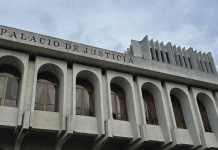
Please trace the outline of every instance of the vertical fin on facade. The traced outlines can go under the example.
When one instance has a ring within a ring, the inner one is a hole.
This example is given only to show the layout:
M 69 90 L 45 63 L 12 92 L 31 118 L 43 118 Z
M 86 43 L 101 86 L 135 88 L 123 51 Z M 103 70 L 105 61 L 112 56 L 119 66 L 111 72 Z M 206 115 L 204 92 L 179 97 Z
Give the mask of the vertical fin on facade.
M 165 45 L 164 42 L 159 42 L 158 40 L 154 41 L 153 39 L 148 39 L 150 38 L 146 35 L 141 41 L 133 40 L 131 40 L 131 44 L 129 49 L 128 50 L 128 54 L 132 55 L 133 56 L 147 60 L 155 61 L 161 63 L 167 64 L 174 65 L 188 69 L 197 70 L 202 72 L 215 74 L 217 73 L 214 61 L 212 56 L 210 52 L 209 53 L 205 53 L 199 52 L 190 47 L 188 49 L 184 47 L 178 46 L 174 45 L 169 42 Z

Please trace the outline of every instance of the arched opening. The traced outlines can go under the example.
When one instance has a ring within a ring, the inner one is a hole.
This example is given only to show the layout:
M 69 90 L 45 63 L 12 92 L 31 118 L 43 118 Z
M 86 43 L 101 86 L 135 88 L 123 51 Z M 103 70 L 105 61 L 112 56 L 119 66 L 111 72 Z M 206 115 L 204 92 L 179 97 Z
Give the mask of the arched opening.
M 186 125 L 184 116 L 183 111 L 179 98 L 178 98 L 176 93 L 171 92 L 170 96 L 171 98 L 172 105 L 174 113 L 176 124 L 178 128 L 187 129 L 187 126 Z
M 87 70 L 83 70 L 77 74 L 76 81 L 76 115 L 92 116 L 96 116 L 96 104 L 99 105 L 96 103 L 100 102 L 99 83 L 99 81 L 97 77 L 94 73 Z
M 203 98 L 206 97 L 206 96 L 202 94 L 198 94 L 197 96 L 197 100 L 198 106 L 200 112 L 201 118 L 203 125 L 205 131 L 208 132 L 212 132 L 212 130 L 208 116 L 208 113 L 206 108 L 204 104 L 203 105 L 203 100 L 206 101 L 210 100 L 211 99 L 207 99 Z
M 112 111 L 113 119 L 120 120 L 122 120 L 127 121 L 128 119 L 127 109 L 126 100 L 126 96 L 124 90 L 118 85 L 114 83 L 111 83 L 111 95 L 112 107 Z
M 92 85 L 87 79 L 77 78 L 76 83 L 76 114 L 79 115 L 91 116 L 95 116 L 95 112 L 94 95 L 94 89 Z
M 19 71 L 14 67 L 10 65 L 4 65 L 0 66 L 0 105 L 5 106 L 15 107 L 18 106 L 19 88 L 20 81 L 21 77 Z
M 36 93 L 35 106 L 35 110 L 45 111 L 58 112 L 59 110 L 59 92 L 60 82 L 59 78 L 60 70 L 57 66 L 50 64 L 45 64 L 47 65 L 43 65 L 39 70 L 37 78 Z
M 22 62 L 16 58 L 12 56 L 5 56 L 1 58 L 0 59 L 0 105 L 5 106 L 12 107 L 16 107 L 18 106 L 18 102 L 20 91 L 21 86 L 22 74 L 24 68 Z
M 147 90 L 143 88 L 142 89 L 142 94 L 144 102 L 144 106 L 146 118 L 147 125 L 148 124 L 158 125 L 159 123 L 158 124 L 158 119 L 156 109 L 155 99 L 152 93 Z

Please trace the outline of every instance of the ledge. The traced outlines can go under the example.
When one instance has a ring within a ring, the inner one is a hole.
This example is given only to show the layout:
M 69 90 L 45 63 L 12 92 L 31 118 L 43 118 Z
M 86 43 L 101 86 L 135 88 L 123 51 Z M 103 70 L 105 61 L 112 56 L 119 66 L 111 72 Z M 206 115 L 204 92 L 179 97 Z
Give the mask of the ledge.
M 193 141 L 191 137 L 188 129 L 180 129 L 178 128 L 174 130 L 175 138 L 175 142 L 177 145 L 181 145 L 194 146 L 194 145 Z
M 130 138 L 133 138 L 134 136 L 133 129 L 131 123 L 129 121 L 113 120 L 107 120 L 107 128 L 109 132 L 112 132 L 107 134 L 111 135 L 109 134 L 111 134 L 112 137 Z
M 30 127 L 32 127 L 34 129 L 52 130 L 58 131 L 61 130 L 60 123 L 61 125 L 60 121 L 60 117 L 58 112 L 53 112 L 43 111 L 33 110 L 35 111 L 31 112 L 30 119 Z
M 99 131 L 97 122 L 97 118 L 96 117 L 84 116 L 80 115 L 76 115 L 76 116 L 72 118 L 71 125 L 73 126 L 69 127 L 73 130 L 70 132 L 74 132 L 82 134 L 97 135 L 102 134 Z
M 16 120 L 18 120 L 17 115 L 18 117 L 18 108 L 16 107 L 12 107 L 0 106 L 0 125 L 3 126 L 12 127 L 16 127 L 18 125 L 18 121 Z
M 156 142 L 165 143 L 165 139 L 164 139 L 161 127 L 158 125 L 142 125 L 141 128 L 141 134 L 144 140 L 147 141 Z
M 206 147 L 211 148 L 218 148 L 217 138 L 215 134 L 214 133 L 206 132 L 203 134 L 205 135 Z
M 218 90 L 218 78 L 217 74 L 212 74 L 201 72 L 196 70 L 192 70 L 172 65 L 164 64 L 152 61 L 130 56 L 124 53 L 120 53 L 91 46 L 83 44 L 68 41 L 39 34 L 30 32 L 7 27 L 0 26 L 0 47 L 8 49 L 23 52 L 30 54 L 54 58 L 64 60 L 71 62 L 77 62 L 82 64 L 94 66 L 102 68 L 107 69 L 115 70 L 128 73 L 135 75 L 140 75 L 159 79 L 160 80 L 165 80 L 172 81 L 189 85 L 194 86 Z M 44 40 L 47 40 L 47 46 L 44 41 Z M 31 39 L 34 35 L 35 40 Z M 29 40 L 26 39 L 29 38 Z

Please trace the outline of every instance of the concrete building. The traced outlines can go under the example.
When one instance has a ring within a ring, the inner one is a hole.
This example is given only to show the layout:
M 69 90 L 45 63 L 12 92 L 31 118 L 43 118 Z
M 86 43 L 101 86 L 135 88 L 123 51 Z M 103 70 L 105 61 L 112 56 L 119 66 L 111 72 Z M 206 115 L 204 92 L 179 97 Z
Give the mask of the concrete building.
M 132 40 L 130 47 L 124 54 L 96 47 L 73 42 L 26 31 L 0 26 L 0 150 L 68 150 L 72 149 L 79 150 L 145 150 L 188 150 L 192 149 L 201 150 L 218 150 L 218 78 L 216 68 L 211 53 L 203 53 L 195 51 L 191 48 L 187 49 L 175 46 L 170 43 L 165 44 L 149 40 L 147 36 L 141 41 Z

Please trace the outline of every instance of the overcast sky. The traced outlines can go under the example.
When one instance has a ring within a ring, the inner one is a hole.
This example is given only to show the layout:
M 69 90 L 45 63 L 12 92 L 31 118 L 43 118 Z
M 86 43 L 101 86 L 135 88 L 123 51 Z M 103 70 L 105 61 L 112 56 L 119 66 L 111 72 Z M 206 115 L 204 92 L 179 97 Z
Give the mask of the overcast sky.
M 129 46 L 131 39 L 140 40 L 146 35 L 156 40 L 167 42 L 170 41 L 174 44 L 189 47 L 203 51 L 212 51 L 218 67 L 218 0 L 40 0 L 1 0 L 0 17 L 0 24 L 32 31 L 73 41 L 97 46 L 118 51 L 124 51 Z

